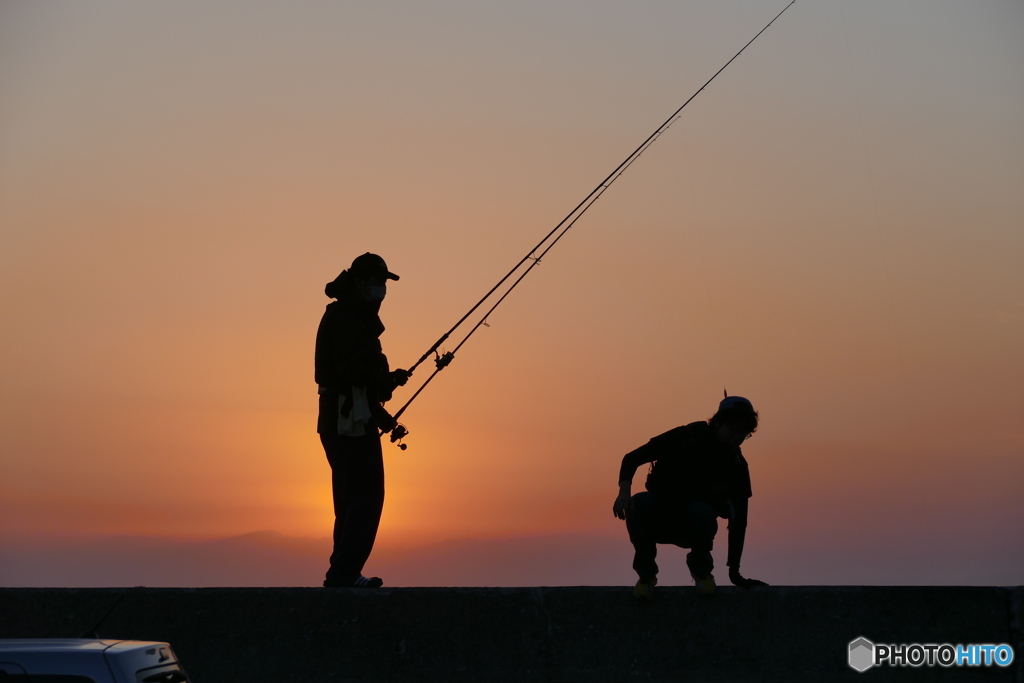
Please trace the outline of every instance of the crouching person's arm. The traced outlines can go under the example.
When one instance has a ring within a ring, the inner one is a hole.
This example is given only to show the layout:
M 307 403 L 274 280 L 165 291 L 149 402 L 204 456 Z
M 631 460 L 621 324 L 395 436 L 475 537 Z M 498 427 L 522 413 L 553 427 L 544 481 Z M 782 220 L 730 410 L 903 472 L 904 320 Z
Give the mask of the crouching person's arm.
M 745 578 L 740 573 L 740 562 L 743 550 L 747 521 L 749 499 L 745 498 L 731 500 L 732 506 L 732 514 L 729 521 L 728 532 L 728 556 L 729 578 L 734 585 L 747 589 L 759 586 L 768 586 L 765 582 L 754 579 Z
M 649 448 L 650 443 L 645 445 L 627 454 L 623 458 L 620 468 L 618 485 L 620 490 L 613 504 L 613 513 L 615 517 L 624 520 L 631 501 L 631 488 L 633 476 L 640 465 L 651 462 L 654 458 L 653 449 Z

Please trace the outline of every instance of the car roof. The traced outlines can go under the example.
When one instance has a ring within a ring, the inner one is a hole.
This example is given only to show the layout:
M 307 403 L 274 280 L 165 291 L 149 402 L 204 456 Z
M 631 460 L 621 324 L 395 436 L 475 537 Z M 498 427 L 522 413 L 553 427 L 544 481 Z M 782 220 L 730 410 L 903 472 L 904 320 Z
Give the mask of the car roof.
M 37 638 L 35 639 L 0 639 L 0 651 L 102 651 L 122 641 L 118 640 L 74 638 Z
M 152 641 L 138 641 L 114 639 L 62 638 L 36 638 L 34 639 L 0 639 L 0 652 L 31 652 L 35 653 L 54 652 L 103 652 L 111 648 L 121 652 L 137 649 L 157 647 L 168 647 L 168 643 Z

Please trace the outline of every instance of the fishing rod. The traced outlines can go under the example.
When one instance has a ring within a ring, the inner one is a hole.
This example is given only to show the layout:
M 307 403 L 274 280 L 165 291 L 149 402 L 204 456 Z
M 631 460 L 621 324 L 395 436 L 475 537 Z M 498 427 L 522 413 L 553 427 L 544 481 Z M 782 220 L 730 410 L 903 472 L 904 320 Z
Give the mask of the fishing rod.
M 453 361 L 455 353 L 483 326 L 489 326 L 487 320 L 489 316 L 539 263 L 550 250 L 622 174 L 680 117 L 681 111 L 786 11 L 797 1 L 791 0 L 786 6 L 717 71 L 606 177 L 519 261 L 409 368 L 410 375 L 433 354 L 436 367 L 429 377 L 394 415 L 396 422 L 413 402 L 439 373 Z M 445 341 L 510 278 L 528 261 L 532 261 L 529 265 L 469 331 L 454 349 L 441 354 L 437 351 Z M 400 449 L 405 450 L 406 445 L 400 442 L 410 432 L 399 423 L 391 432 L 391 442 L 399 442 Z M 543 250 L 537 253 L 550 240 Z

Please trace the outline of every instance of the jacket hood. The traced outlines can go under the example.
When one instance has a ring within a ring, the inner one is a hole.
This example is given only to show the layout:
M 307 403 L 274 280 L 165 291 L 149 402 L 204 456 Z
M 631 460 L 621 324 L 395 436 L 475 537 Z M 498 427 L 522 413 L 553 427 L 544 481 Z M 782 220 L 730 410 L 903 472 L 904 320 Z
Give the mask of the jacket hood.
M 344 270 L 332 281 L 326 284 L 324 290 L 326 296 L 340 300 L 345 300 L 359 295 L 352 275 L 348 270 Z
M 348 269 L 340 273 L 337 278 L 325 285 L 325 294 L 329 297 L 336 299 L 341 308 L 358 311 L 360 315 L 368 315 L 376 320 L 376 324 L 383 332 L 383 326 L 380 322 L 378 315 L 381 302 L 369 302 L 365 300 L 358 290 L 354 277 Z

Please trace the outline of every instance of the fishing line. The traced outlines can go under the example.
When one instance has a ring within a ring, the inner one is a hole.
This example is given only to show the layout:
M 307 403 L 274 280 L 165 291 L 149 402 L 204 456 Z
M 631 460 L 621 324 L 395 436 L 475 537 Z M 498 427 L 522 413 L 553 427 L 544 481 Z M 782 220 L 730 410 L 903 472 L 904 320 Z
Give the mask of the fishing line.
M 488 317 L 539 263 L 548 252 L 607 190 L 680 116 L 681 111 L 694 99 L 748 47 L 797 1 L 791 0 L 786 6 L 717 71 L 606 177 L 571 211 L 548 233 L 464 315 L 446 332 L 409 368 L 410 374 L 433 353 L 436 368 L 428 378 L 395 414 L 396 421 L 440 371 L 450 364 L 455 354 L 481 326 L 486 326 Z M 532 261 L 529 265 L 471 329 L 453 350 L 440 354 L 438 348 L 528 261 Z M 408 434 L 408 430 L 399 424 L 391 433 L 391 442 L 399 442 Z M 399 444 L 404 451 L 405 444 Z
M 490 315 L 520 283 L 533 268 L 537 266 L 548 252 L 574 225 L 619 176 L 623 174 L 642 153 L 658 137 L 652 137 L 632 160 L 618 171 L 615 176 L 599 187 L 597 192 L 593 193 L 586 204 L 573 218 L 538 256 L 532 256 L 533 252 L 527 257 L 533 262 L 519 276 L 471 329 L 453 350 L 437 357 L 438 366 L 428 378 L 394 416 L 397 420 L 414 400 L 440 371 L 449 364 L 454 355 L 481 326 L 489 327 L 487 320 Z M 658 136 L 670 127 L 680 116 L 675 116 L 659 131 Z

